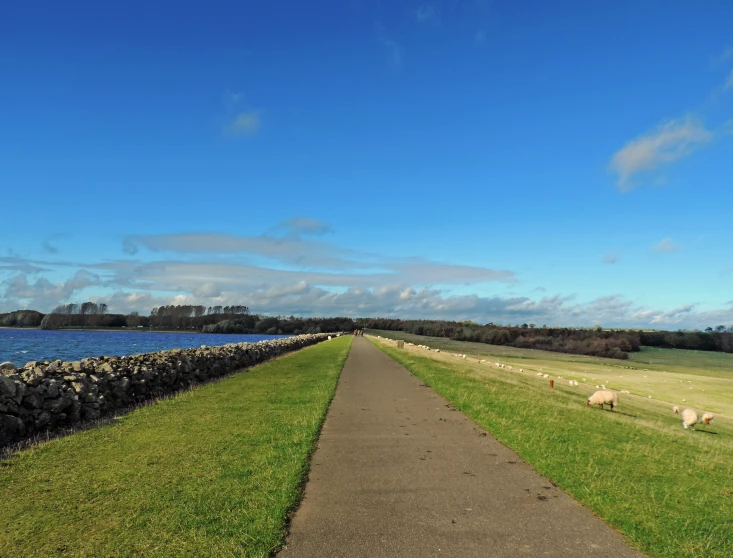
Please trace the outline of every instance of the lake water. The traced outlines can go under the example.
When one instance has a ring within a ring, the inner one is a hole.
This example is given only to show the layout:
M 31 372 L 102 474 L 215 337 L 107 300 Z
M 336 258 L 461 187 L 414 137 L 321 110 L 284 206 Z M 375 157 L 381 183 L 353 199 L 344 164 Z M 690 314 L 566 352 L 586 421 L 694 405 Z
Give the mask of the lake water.
M 171 333 L 162 333 L 143 331 L 85 331 L 63 330 L 11 329 L 0 328 L 0 362 L 9 361 L 20 367 L 30 360 L 49 361 L 60 359 L 66 361 L 75 361 L 87 357 L 110 356 L 122 356 L 160 351 L 177 348 L 195 348 L 203 345 L 212 346 L 243 342 L 255 342 L 263 340 L 290 337 L 286 335 Z

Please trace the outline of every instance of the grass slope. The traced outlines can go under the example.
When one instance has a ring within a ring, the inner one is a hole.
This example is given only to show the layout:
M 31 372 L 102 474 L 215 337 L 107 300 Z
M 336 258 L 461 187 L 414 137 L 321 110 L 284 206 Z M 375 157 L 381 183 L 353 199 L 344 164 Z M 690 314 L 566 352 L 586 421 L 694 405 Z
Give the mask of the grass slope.
M 279 547 L 285 534 L 287 515 L 298 500 L 311 453 L 353 338 L 343 337 L 289 354 L 214 384 L 210 384 L 121 417 L 114 424 L 55 440 L 16 454 L 0 463 L 0 556 L 169 556 L 184 557 L 266 556 Z
M 456 341 L 449 339 L 414 335 L 397 332 L 377 331 L 373 333 L 392 339 L 402 339 L 417 344 L 424 344 L 445 352 L 457 353 L 507 364 L 533 372 L 539 371 L 568 379 L 574 379 L 594 387 L 602 384 L 613 390 L 627 390 L 638 396 L 666 402 L 679 405 L 713 412 L 733 420 L 733 354 L 644 347 L 640 353 L 632 353 L 627 361 L 467 342 Z
M 585 407 L 588 387 L 571 388 L 558 382 L 554 390 L 534 376 L 510 372 L 436 353 L 419 353 L 417 349 L 401 350 L 382 342 L 374 341 L 380 348 L 445 397 L 457 408 L 490 432 L 543 474 L 625 535 L 638 548 L 653 557 L 731 557 L 733 552 L 733 432 L 726 422 L 699 427 L 699 431 L 685 431 L 666 405 L 644 399 L 621 396 L 619 413 Z

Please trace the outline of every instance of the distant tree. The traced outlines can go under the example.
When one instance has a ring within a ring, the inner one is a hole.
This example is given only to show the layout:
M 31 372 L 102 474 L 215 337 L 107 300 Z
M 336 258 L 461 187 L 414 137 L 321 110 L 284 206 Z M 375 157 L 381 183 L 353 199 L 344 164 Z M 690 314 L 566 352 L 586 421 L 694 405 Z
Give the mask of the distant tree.
M 726 326 L 724 325 L 718 325 L 715 329 L 716 332 L 721 332 L 719 333 L 725 332 L 726 328 Z
M 138 312 L 134 311 L 127 315 L 125 320 L 127 327 L 136 327 L 142 324 L 142 320 Z
M 706 329 L 705 327 L 705 332 L 708 332 L 709 333 L 713 331 L 713 328 L 711 327 L 707 327 Z

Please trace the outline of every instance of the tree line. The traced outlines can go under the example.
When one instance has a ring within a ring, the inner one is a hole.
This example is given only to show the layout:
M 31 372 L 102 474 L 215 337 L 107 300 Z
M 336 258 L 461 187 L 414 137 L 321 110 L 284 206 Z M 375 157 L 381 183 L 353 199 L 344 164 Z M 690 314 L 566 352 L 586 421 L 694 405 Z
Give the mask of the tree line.
M 326 333 L 350 331 L 354 331 L 357 327 L 353 318 L 343 317 L 327 317 L 305 318 L 292 316 L 288 317 L 263 317 L 256 315 L 247 315 L 232 319 L 228 319 L 209 325 L 204 326 L 202 332 L 207 333 L 254 333 L 296 335 L 310 333 Z
M 360 326 L 372 329 L 399 331 L 420 335 L 450 338 L 456 340 L 492 344 L 619 359 L 627 359 L 630 352 L 638 351 L 642 345 L 656 347 L 728 352 L 733 354 L 733 328 L 717 327 L 708 331 L 657 331 L 651 332 L 628 330 L 605 330 L 599 327 L 591 329 L 560 328 L 543 326 L 538 328 L 533 323 L 513 326 L 501 326 L 491 323 L 482 325 L 471 322 L 462 322 L 435 320 L 404 320 L 385 318 L 356 320 Z
M 223 306 L 181 305 L 168 305 L 152 308 L 149 319 L 149 325 L 153 327 L 176 329 L 201 329 L 205 326 L 214 324 L 223 320 L 231 320 L 249 314 L 249 308 L 243 305 Z
M 326 333 L 344 331 L 353 331 L 356 327 L 353 319 L 341 317 L 324 317 L 302 318 L 293 316 L 285 317 L 272 317 L 250 314 L 248 306 L 240 305 L 221 306 L 185 305 L 166 305 L 153 308 L 148 316 L 143 316 L 136 312 L 125 314 L 108 313 L 108 306 L 103 303 L 86 302 L 79 304 L 59 305 L 46 315 L 33 310 L 21 310 L 0 315 L 0 326 L 11 327 L 40 327 L 44 329 L 75 328 L 147 328 L 200 331 L 210 333 L 250 333 L 295 335 L 303 333 Z
M 472 322 L 433 320 L 403 320 L 388 318 L 374 318 L 320 317 L 316 318 L 288 317 L 272 317 L 250 314 L 247 306 L 166 305 L 153 308 L 147 317 L 135 312 L 127 314 L 109 314 L 107 304 L 89 302 L 60 305 L 47 315 L 33 310 L 20 310 L 0 315 L 0 327 L 81 328 L 95 327 L 106 328 L 147 328 L 200 331 L 211 333 L 246 333 L 291 334 L 348 331 L 364 328 L 401 331 L 414 334 L 493 344 L 577 354 L 623 359 L 642 346 L 724 352 L 733 353 L 733 326 L 720 325 L 701 331 L 650 331 L 561 328 L 525 324 L 513 326 L 502 326 L 491 323 L 483 325 Z

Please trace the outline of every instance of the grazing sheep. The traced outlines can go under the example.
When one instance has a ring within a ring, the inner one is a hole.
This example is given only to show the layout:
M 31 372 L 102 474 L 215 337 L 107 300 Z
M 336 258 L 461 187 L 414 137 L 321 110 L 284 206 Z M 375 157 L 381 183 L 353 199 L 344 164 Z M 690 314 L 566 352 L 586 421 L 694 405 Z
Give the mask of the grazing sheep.
M 692 409 L 687 408 L 682 410 L 681 414 L 683 426 L 686 430 L 689 426 L 694 430 L 694 425 L 699 422 L 699 418 L 696 412 Z
M 702 417 L 698 416 L 697 412 L 692 409 L 686 408 L 681 413 L 684 428 L 686 429 L 689 427 L 694 430 L 694 425 L 700 423 L 709 424 L 714 418 L 714 414 L 707 412 L 703 413 Z M 676 405 L 673 409 L 675 414 L 679 414 L 679 409 Z
M 587 404 L 588 407 L 595 405 L 600 405 L 601 409 L 603 409 L 605 405 L 609 405 L 612 410 L 618 405 L 618 395 L 616 392 L 609 390 L 603 390 L 592 393 L 592 395 L 588 397 Z

